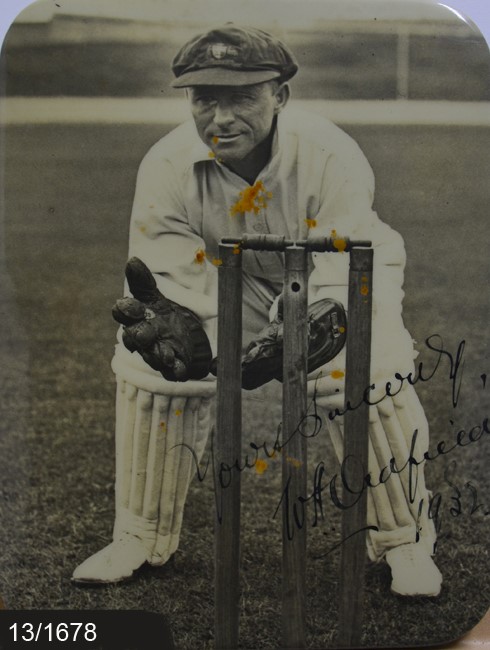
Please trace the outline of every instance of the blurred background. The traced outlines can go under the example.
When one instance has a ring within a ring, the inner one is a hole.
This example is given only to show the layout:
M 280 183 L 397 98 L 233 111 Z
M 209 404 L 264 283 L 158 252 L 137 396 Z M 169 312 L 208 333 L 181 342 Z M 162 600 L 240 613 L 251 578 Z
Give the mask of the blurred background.
M 457 408 L 451 402 L 450 360 L 447 356 L 434 379 L 417 387 L 428 416 L 434 445 L 482 422 L 490 407 L 489 297 L 487 285 L 490 272 L 488 212 L 490 201 L 490 61 L 488 47 L 479 32 L 446 7 L 408 2 L 285 2 L 239 2 L 204 0 L 40 0 L 20 15 L 5 37 L 0 62 L 1 177 L 0 340 L 0 594 L 8 608 L 141 609 L 166 613 L 180 649 L 212 648 L 212 482 L 194 483 L 188 504 L 183 539 L 174 563 L 161 572 L 145 574 L 137 583 L 100 590 L 75 590 L 68 581 L 75 565 L 110 541 L 113 511 L 113 413 L 115 386 L 110 364 L 116 330 L 110 306 L 121 294 L 132 198 L 138 164 L 150 146 L 189 114 L 181 92 L 169 88 L 171 59 L 185 40 L 206 27 L 231 20 L 265 28 L 287 41 L 297 55 L 301 68 L 292 85 L 294 102 L 330 117 L 357 140 L 373 167 L 377 184 L 375 205 L 380 217 L 404 235 L 407 252 L 404 317 L 422 361 L 432 368 L 425 338 L 437 332 L 453 356 L 464 340 L 464 375 Z M 370 566 L 367 574 L 365 644 L 388 648 L 443 643 L 460 636 L 480 620 L 490 603 L 488 439 L 479 441 L 427 466 L 428 485 L 441 499 L 436 560 L 444 575 L 444 591 L 437 600 L 393 598 L 386 565 Z M 242 646 L 256 650 L 275 647 L 279 634 L 280 522 L 272 517 L 279 498 L 277 467 L 268 472 L 244 474 L 243 603 Z M 311 530 L 309 552 L 309 643 L 316 648 L 332 647 L 336 633 L 338 552 L 324 553 L 339 541 L 339 512 L 327 501 L 323 525 Z M 272 386 L 268 404 L 249 394 L 244 419 L 244 445 L 274 438 L 280 416 L 277 386 Z M 329 478 L 337 470 L 325 435 L 314 454 L 325 461 Z M 458 515 L 452 508 L 459 490 L 462 507 Z
M 307 2 L 300 12 L 296 2 L 274 3 L 207 2 L 206 11 L 196 9 L 204 4 L 191 0 L 173 1 L 148 0 L 132 3 L 126 0 L 74 0 L 66 3 L 36 2 L 20 14 L 5 40 L 6 92 L 12 96 L 72 96 L 165 97 L 180 96 L 177 90 L 169 89 L 171 59 L 183 42 L 203 28 L 231 20 L 251 24 L 263 24 L 287 40 L 296 52 L 302 72 L 293 83 L 294 95 L 299 98 L 345 99 L 392 99 L 397 98 L 474 101 L 488 100 L 488 61 L 486 44 L 478 34 L 443 5 L 428 6 L 414 2 Z

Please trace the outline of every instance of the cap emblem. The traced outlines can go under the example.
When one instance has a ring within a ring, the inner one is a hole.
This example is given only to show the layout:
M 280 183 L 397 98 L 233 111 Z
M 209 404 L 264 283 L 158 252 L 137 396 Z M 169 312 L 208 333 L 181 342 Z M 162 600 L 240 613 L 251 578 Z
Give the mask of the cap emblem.
M 217 60 L 220 60 L 226 57 L 232 58 L 236 58 L 239 54 L 238 49 L 233 46 L 221 43 L 217 43 L 210 46 L 210 53 L 213 58 Z

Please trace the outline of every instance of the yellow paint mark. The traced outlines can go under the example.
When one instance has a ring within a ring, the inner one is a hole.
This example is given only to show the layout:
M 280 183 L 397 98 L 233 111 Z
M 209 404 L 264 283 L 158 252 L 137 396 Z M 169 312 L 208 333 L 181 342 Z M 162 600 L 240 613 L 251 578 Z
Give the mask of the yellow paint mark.
M 317 222 L 316 219 L 305 218 L 305 222 L 308 227 L 309 228 L 313 228 L 317 226 Z
M 338 329 L 338 331 L 341 333 L 345 333 L 346 329 L 345 327 L 341 326 Z
M 175 410 L 175 415 L 178 416 L 180 416 L 183 412 L 182 410 L 178 409 Z
M 361 278 L 361 282 L 367 283 L 368 281 L 368 277 L 366 276 L 362 276 Z
M 163 421 L 160 422 L 160 427 L 162 431 L 165 431 L 166 429 L 166 423 Z
M 369 287 L 366 285 L 362 285 L 360 289 L 360 291 L 361 295 L 365 296 L 369 294 Z
M 343 371 L 339 370 L 332 370 L 330 374 L 333 379 L 340 379 L 344 377 L 345 375 L 345 373 Z
M 299 460 L 289 456 L 287 456 L 286 459 L 286 461 L 292 465 L 293 467 L 297 468 L 301 467 L 303 463 Z
M 206 258 L 206 254 L 204 250 L 202 249 L 198 249 L 200 250 L 196 251 L 195 257 L 194 261 L 199 264 L 203 264 Z
M 255 463 L 255 469 L 257 473 L 258 474 L 262 474 L 266 471 L 268 467 L 268 463 L 264 460 L 261 459 L 257 459 Z
M 219 138 L 218 136 L 214 136 L 212 139 L 212 141 L 215 145 L 216 144 L 219 142 Z
M 239 244 L 238 244 L 236 245 L 235 245 L 232 252 L 233 252 L 233 254 L 237 255 L 241 253 L 241 249 Z
M 216 154 L 212 151 L 209 151 L 208 155 L 211 159 L 215 158 Z
M 220 258 L 210 257 L 203 249 L 199 249 L 195 255 L 194 262 L 199 264 L 203 264 L 207 259 L 215 266 L 221 266 L 223 262 Z
M 334 238 L 333 245 L 336 250 L 340 252 L 344 252 L 347 246 L 347 241 L 343 238 Z
M 231 216 L 241 213 L 248 212 L 252 212 L 257 215 L 261 209 L 267 207 L 267 199 L 272 198 L 272 194 L 270 192 L 266 192 L 263 182 L 259 180 L 252 186 L 248 187 L 239 193 L 240 198 L 230 209 Z

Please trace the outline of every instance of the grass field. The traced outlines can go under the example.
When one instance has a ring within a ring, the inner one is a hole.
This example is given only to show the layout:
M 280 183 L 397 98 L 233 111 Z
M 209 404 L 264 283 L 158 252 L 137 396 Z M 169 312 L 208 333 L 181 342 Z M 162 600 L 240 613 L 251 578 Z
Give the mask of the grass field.
M 173 563 L 161 570 L 146 573 L 135 583 L 94 590 L 73 588 L 68 580 L 75 565 L 110 540 L 113 508 L 113 407 L 115 388 L 110 365 L 116 328 L 111 318 L 111 306 L 121 293 L 130 209 L 137 165 L 145 151 L 168 127 L 84 126 L 10 127 L 3 136 L 4 227 L 1 290 L 2 297 L 0 483 L 0 593 L 8 609 L 142 609 L 167 615 L 179 650 L 213 648 L 212 557 L 213 495 L 211 481 L 193 484 L 188 502 L 181 547 Z M 449 357 L 445 357 L 434 379 L 417 387 L 431 425 L 433 443 L 454 439 L 456 430 L 480 424 L 489 411 L 490 384 L 481 377 L 490 373 L 488 338 L 489 301 L 488 208 L 489 201 L 490 135 L 488 128 L 402 127 L 348 127 L 371 161 L 377 180 L 376 207 L 381 217 L 404 235 L 407 251 L 405 320 L 427 365 L 432 360 L 423 340 L 436 332 L 444 339 L 445 349 L 454 355 L 461 341 L 466 340 L 463 381 L 457 409 L 452 407 Z M 441 529 L 436 559 L 444 575 L 444 589 L 439 599 L 400 599 L 389 594 L 389 571 L 384 564 L 368 566 L 364 642 L 373 647 L 413 646 L 446 642 L 464 633 L 480 620 L 490 604 L 489 526 L 490 484 L 488 473 L 489 437 L 432 462 L 426 471 L 431 489 L 441 494 Z M 264 650 L 277 647 L 280 631 L 280 521 L 272 518 L 279 496 L 279 465 L 262 475 L 251 471 L 243 475 L 242 648 Z M 309 531 L 308 567 L 308 642 L 313 649 L 332 647 L 336 629 L 339 551 L 317 559 L 339 540 L 339 513 L 328 501 L 322 525 Z M 276 388 L 271 386 L 262 401 L 249 397 L 244 410 L 244 445 L 274 438 L 280 415 Z M 329 477 L 335 472 L 333 453 L 324 434 L 312 453 L 327 463 Z M 457 487 L 461 492 L 461 514 L 451 514 Z M 478 501 L 474 505 L 468 481 L 476 488 Z

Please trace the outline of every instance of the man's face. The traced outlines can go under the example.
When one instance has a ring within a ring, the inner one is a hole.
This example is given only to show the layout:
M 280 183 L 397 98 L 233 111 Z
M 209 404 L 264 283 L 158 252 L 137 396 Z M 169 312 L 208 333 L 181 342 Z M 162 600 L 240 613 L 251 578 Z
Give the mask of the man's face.
M 192 113 L 199 134 L 204 143 L 212 150 L 216 157 L 226 163 L 242 161 L 266 139 L 270 132 L 275 114 L 279 113 L 289 97 L 287 86 L 280 86 L 275 82 L 266 82 L 260 84 L 245 86 L 197 86 L 190 88 L 188 94 L 190 99 Z

